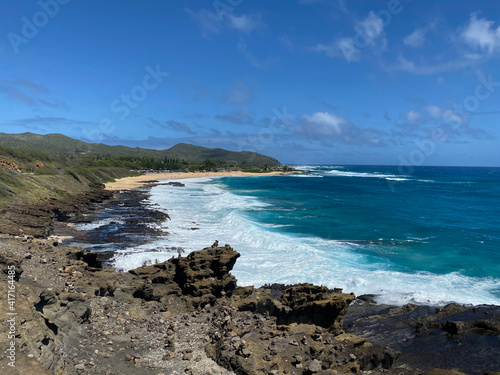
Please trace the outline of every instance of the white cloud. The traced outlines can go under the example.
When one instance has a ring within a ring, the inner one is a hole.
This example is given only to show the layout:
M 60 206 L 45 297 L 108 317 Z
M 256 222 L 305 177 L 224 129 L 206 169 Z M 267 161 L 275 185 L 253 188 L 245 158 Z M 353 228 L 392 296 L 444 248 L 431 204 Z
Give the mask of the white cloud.
M 315 134 L 323 135 L 326 136 L 337 135 L 341 133 L 341 126 L 346 126 L 350 123 L 348 120 L 326 112 L 317 112 L 312 115 L 303 115 L 302 118 L 306 123 L 307 127 L 313 128 Z
M 299 125 L 290 125 L 289 130 L 304 137 L 325 142 L 338 143 L 353 145 L 365 145 L 380 146 L 386 143 L 382 139 L 382 132 L 375 129 L 362 129 L 353 124 L 350 120 L 343 118 L 327 112 L 317 112 L 311 115 L 305 114 L 299 117 Z
M 329 57 L 334 58 L 343 56 L 348 62 L 359 61 L 361 57 L 361 50 L 355 47 L 353 38 L 345 37 L 344 38 L 340 38 L 329 44 L 318 44 L 314 47 L 312 49 L 319 52 L 323 52 Z
M 422 117 L 422 115 L 416 111 L 410 110 L 405 115 L 406 119 L 410 122 L 413 123 L 419 121 Z
M 435 119 L 440 119 L 442 116 L 442 112 L 443 112 L 442 108 L 439 107 L 434 105 L 428 105 L 426 109 L 431 116 Z
M 432 118 L 438 121 L 452 122 L 458 125 L 464 125 L 468 124 L 469 120 L 465 117 L 456 111 L 433 105 L 428 105 L 426 108 L 427 112 L 431 115 Z
M 425 42 L 426 31 L 423 29 L 418 29 L 403 39 L 404 44 L 412 47 L 417 48 L 422 47 Z
M 418 65 L 412 61 L 408 60 L 402 56 L 399 56 L 397 65 L 389 69 L 394 69 L 399 70 L 418 75 L 429 75 L 458 70 L 472 65 L 475 60 L 467 57 L 459 59 L 447 61 L 448 62 L 425 65 L 423 64 Z
M 344 57 L 347 62 L 360 61 L 363 49 L 369 48 L 372 53 L 379 53 L 387 49 L 387 41 L 384 30 L 383 20 L 373 12 L 370 12 L 366 18 L 356 23 L 354 27 L 353 37 L 341 37 L 328 44 L 323 44 L 319 43 L 311 49 L 319 52 L 323 52 L 329 57 L 333 58 L 340 57 Z
M 475 13 L 472 13 L 468 24 L 461 35 L 465 42 L 475 47 L 479 47 L 487 50 L 491 53 L 500 48 L 500 26 L 495 29 L 492 27 L 494 23 L 493 21 L 489 21 L 483 18 L 478 20 Z
M 192 18 L 198 22 L 202 30 L 203 35 L 207 35 L 210 33 L 218 33 L 224 29 L 234 29 L 248 34 L 262 25 L 261 17 L 257 15 L 244 15 L 238 16 L 231 12 L 224 12 L 220 14 L 210 11 L 206 9 L 202 9 L 196 12 L 188 8 L 185 8 Z
M 253 15 L 251 16 L 247 15 L 237 16 L 231 13 L 228 17 L 231 28 L 236 29 L 243 32 L 247 34 L 256 29 L 261 25 L 260 17 Z
M 426 75 L 439 74 L 444 72 L 455 71 L 479 64 L 496 56 L 495 53 L 500 51 L 500 26 L 495 28 L 494 22 L 483 18 L 479 19 L 475 13 L 471 13 L 469 22 L 457 31 L 457 35 L 449 36 L 444 36 L 436 30 L 437 21 L 430 23 L 427 27 L 418 29 L 403 39 L 404 43 L 412 47 L 422 47 L 425 43 L 426 39 L 426 35 L 430 30 L 442 36 L 449 46 L 455 48 L 455 55 L 446 58 L 446 52 L 438 56 L 432 61 L 426 61 L 426 56 L 422 55 L 419 60 L 409 60 L 402 56 L 399 56 L 398 63 L 394 66 L 388 68 L 388 70 L 398 70 L 419 75 Z M 464 50 L 462 43 L 464 43 L 469 47 L 476 49 L 474 51 L 469 48 Z M 443 84 L 442 80 L 437 83 Z

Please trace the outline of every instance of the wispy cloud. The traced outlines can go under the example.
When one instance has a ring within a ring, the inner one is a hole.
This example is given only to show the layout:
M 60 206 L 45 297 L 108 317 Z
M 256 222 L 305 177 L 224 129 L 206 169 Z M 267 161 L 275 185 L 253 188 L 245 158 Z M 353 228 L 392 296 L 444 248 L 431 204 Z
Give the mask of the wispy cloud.
M 423 46 L 425 42 L 426 38 L 426 33 L 428 32 L 424 29 L 416 29 L 414 32 L 404 38 L 403 41 L 404 44 L 414 48 L 418 48 Z
M 8 99 L 26 104 L 27 105 L 35 108 L 44 106 L 56 108 L 67 108 L 67 105 L 61 101 L 49 98 L 49 90 L 45 87 L 28 80 L 22 79 L 16 79 L 14 80 L 6 80 L 0 81 L 0 93 L 3 93 Z
M 211 33 L 218 33 L 225 29 L 230 29 L 237 30 L 246 34 L 248 34 L 264 26 L 261 15 L 257 14 L 246 14 L 236 15 L 232 9 L 231 10 L 218 13 L 205 9 L 194 11 L 188 8 L 185 8 L 186 12 L 198 23 L 204 36 L 206 36 Z
M 260 63 L 255 56 L 252 51 L 250 51 L 246 43 L 246 42 L 241 39 L 240 39 L 237 45 L 237 48 L 239 52 L 241 52 L 248 62 L 249 62 L 254 66 L 258 68 L 262 65 Z
M 483 50 L 487 50 L 488 53 L 492 53 L 496 51 L 500 50 L 500 25 L 495 30 L 493 21 L 489 21 L 484 18 L 478 19 L 476 13 L 471 13 L 469 22 L 462 33 L 461 36 L 465 42 L 474 47 L 478 47 Z
M 193 19 L 197 21 L 202 30 L 203 35 L 207 35 L 210 33 L 219 33 L 223 25 L 219 17 L 216 13 L 209 11 L 206 9 L 201 9 L 196 12 L 186 7 L 185 9 Z
M 413 110 L 409 110 L 404 116 L 410 123 L 414 123 L 417 122 L 422 119 L 422 115 L 419 113 Z
M 10 82 L 15 85 L 22 86 L 29 89 L 34 92 L 40 93 L 41 94 L 45 94 L 49 93 L 49 90 L 45 87 L 28 80 L 22 79 L 17 79 Z
M 258 29 L 262 23 L 260 15 L 245 15 L 237 16 L 231 13 L 228 17 L 229 23 L 231 28 L 241 31 L 248 34 L 254 30 Z
M 192 88 L 191 97 L 190 99 L 195 102 L 202 100 L 202 99 L 210 94 L 210 91 L 206 86 L 202 85 L 197 85 L 193 87 Z
M 253 124 L 253 118 L 250 112 L 247 108 L 242 107 L 238 111 L 230 113 L 231 114 L 221 115 L 216 115 L 215 117 L 216 119 L 232 123 L 233 124 L 242 125 L 249 124 Z
M 396 122 L 394 127 L 385 131 L 368 127 L 362 127 L 355 124 L 347 118 L 341 117 L 329 112 L 317 112 L 310 115 L 306 114 L 299 116 L 295 122 L 290 122 L 286 125 L 288 131 L 303 138 L 320 142 L 325 145 L 332 144 L 339 144 L 355 146 L 365 146 L 376 147 L 390 145 L 403 145 L 412 143 L 417 139 L 428 137 L 438 127 L 445 135 L 444 139 L 449 143 L 462 143 L 472 139 L 480 140 L 487 139 L 496 139 L 495 135 L 483 129 L 470 126 L 469 119 L 458 112 L 451 109 L 434 105 L 427 105 L 422 111 L 410 110 L 400 116 L 401 122 Z M 392 122 L 390 117 L 386 112 L 385 119 Z
M 276 57 L 271 56 L 264 59 L 258 59 L 254 54 L 247 44 L 242 38 L 238 42 L 237 47 L 238 51 L 242 53 L 246 60 L 252 65 L 257 68 L 263 68 L 268 66 L 274 63 L 280 59 Z
M 247 104 L 253 101 L 253 91 L 245 82 L 241 81 L 234 81 L 234 87 L 232 91 L 222 96 L 221 101 L 222 103 L 239 104 Z
M 339 143 L 349 145 L 362 145 L 381 146 L 386 144 L 382 138 L 384 133 L 376 129 L 368 128 L 360 128 L 347 119 L 338 116 L 332 113 L 324 112 L 317 112 L 311 115 L 305 114 L 299 117 L 297 124 L 293 124 L 289 125 L 289 130 L 297 134 L 305 137 L 311 139 L 329 143 Z
M 457 111 L 434 105 L 429 105 L 424 109 L 430 114 L 433 119 L 438 121 L 449 122 L 459 125 L 464 125 L 469 123 L 469 119 L 465 117 Z
M 35 116 L 35 117 L 19 119 L 14 120 L 6 122 L 6 123 L 14 125 L 26 125 L 24 126 L 35 125 L 55 126 L 62 125 L 86 125 L 93 124 L 92 122 L 86 121 L 75 120 L 63 117 L 47 117 Z
M 417 139 L 429 137 L 439 128 L 443 135 L 439 137 L 448 143 L 464 143 L 471 139 L 479 140 L 490 139 L 496 139 L 496 136 L 490 132 L 481 128 L 471 126 L 470 118 L 465 116 L 459 111 L 436 105 L 430 104 L 425 106 L 421 112 L 411 110 L 400 116 L 404 121 L 401 123 L 397 123 L 395 128 L 391 129 L 388 141 L 393 144 L 405 144 L 410 143 Z
M 417 62 L 406 58 L 401 55 L 398 57 L 397 64 L 386 70 L 398 70 L 417 75 L 430 75 L 459 70 L 469 67 L 478 65 L 495 57 L 500 50 L 500 26 L 494 28 L 494 22 L 483 18 L 479 19 L 476 13 L 471 13 L 469 20 L 465 25 L 456 29 L 451 32 L 440 32 L 435 34 L 445 41 L 450 48 L 446 54 L 437 55 L 433 62 L 429 55 L 426 62 L 422 57 Z M 426 41 L 426 34 L 431 30 L 435 31 L 437 22 L 435 20 L 426 27 L 417 29 L 414 32 L 403 39 L 404 44 L 416 48 L 423 47 Z
M 342 37 L 344 38 L 339 38 L 332 42 L 328 44 L 318 44 L 312 48 L 315 51 L 320 52 L 324 52 L 327 56 L 331 58 L 344 57 L 348 62 L 359 61 L 361 56 L 361 50 L 357 49 L 354 45 L 354 39 L 351 37 Z
M 455 59 L 444 62 L 436 63 L 432 64 L 416 63 L 401 56 L 398 57 L 398 63 L 393 66 L 388 68 L 387 70 L 398 70 L 407 72 L 412 74 L 419 75 L 431 75 L 446 72 L 459 70 L 468 67 L 477 62 L 477 56 L 470 55 Z
M 384 29 L 384 23 L 381 17 L 371 11 L 366 18 L 360 21 L 356 22 L 353 28 L 353 36 L 346 36 L 340 37 L 328 44 L 323 44 L 319 43 L 315 46 L 311 48 L 318 52 L 323 52 L 329 57 L 333 58 L 342 57 L 348 62 L 360 61 L 364 50 L 372 53 L 378 55 L 387 49 L 387 41 Z
M 314 97 L 312 97 L 313 100 L 318 103 L 328 108 L 329 109 L 334 111 L 338 109 L 337 106 L 334 105 L 330 103 L 325 100 Z
M 189 134 L 194 135 L 195 133 L 187 124 L 182 122 L 171 120 L 161 121 L 150 117 L 150 121 L 155 125 L 165 129 L 169 129 L 174 131 L 176 132 L 180 132 Z

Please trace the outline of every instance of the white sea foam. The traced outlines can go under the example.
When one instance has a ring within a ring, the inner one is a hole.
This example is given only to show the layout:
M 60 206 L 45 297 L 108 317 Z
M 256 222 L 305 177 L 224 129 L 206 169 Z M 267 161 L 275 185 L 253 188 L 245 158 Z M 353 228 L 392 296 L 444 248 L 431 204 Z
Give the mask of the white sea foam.
M 297 166 L 293 166 L 293 168 L 298 170 L 313 171 L 321 171 L 331 169 L 342 169 L 346 167 L 342 166 L 330 166 L 312 165 L 314 166 L 308 165 L 301 165 Z
M 115 217 L 110 217 L 112 218 L 108 218 L 91 222 L 92 223 L 78 224 L 75 225 L 75 229 L 83 231 L 89 231 L 108 225 L 112 223 L 123 224 L 123 221 L 120 220 Z
M 387 178 L 385 179 L 394 178 L 404 178 L 405 176 L 392 175 L 377 173 L 357 172 L 343 171 L 337 170 L 333 170 L 324 172 L 326 174 L 342 177 L 351 177 L 372 178 Z
M 116 268 L 128 270 L 138 267 L 146 261 L 163 261 L 175 254 L 170 248 L 180 246 L 188 252 L 210 246 L 216 238 L 221 245 L 229 242 L 241 255 L 232 272 L 238 280 L 239 285 L 262 285 L 266 283 L 289 283 L 309 282 L 330 287 L 339 287 L 356 294 L 377 294 L 380 302 L 402 305 L 409 302 L 438 305 L 453 302 L 468 304 L 500 304 L 500 295 L 493 295 L 493 290 L 500 291 L 500 280 L 472 278 L 456 273 L 441 275 L 429 273 L 405 273 L 396 271 L 382 258 L 379 263 L 368 262 L 367 258 L 356 250 L 365 245 L 308 237 L 301 237 L 279 232 L 279 228 L 251 221 L 245 210 L 270 209 L 269 204 L 252 197 L 233 193 L 217 182 L 207 183 L 209 178 L 184 180 L 186 187 L 157 186 L 152 188 L 150 202 L 158 204 L 166 209 L 171 219 L 162 225 L 170 234 L 167 240 L 163 239 L 149 244 L 116 252 L 113 261 Z M 146 252 L 152 248 L 166 249 L 159 252 Z
M 323 178 L 324 176 L 323 174 L 313 173 L 303 173 L 301 174 L 290 174 L 289 177 L 293 177 L 308 178 Z
M 313 170 L 319 168 L 316 166 L 304 165 L 301 165 L 297 166 L 293 166 L 294 169 L 299 170 Z
M 403 178 L 395 178 L 387 177 L 386 180 L 397 181 L 408 181 L 411 179 Z

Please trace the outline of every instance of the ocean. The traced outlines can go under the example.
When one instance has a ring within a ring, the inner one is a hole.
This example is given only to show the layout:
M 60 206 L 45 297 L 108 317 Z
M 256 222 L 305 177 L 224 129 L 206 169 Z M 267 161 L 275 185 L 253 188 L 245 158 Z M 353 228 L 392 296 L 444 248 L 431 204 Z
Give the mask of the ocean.
M 306 282 L 338 288 L 357 294 L 376 294 L 378 302 L 400 305 L 407 303 L 438 305 L 454 302 L 465 304 L 500 304 L 500 168 L 417 167 L 409 169 L 381 166 L 296 166 L 307 173 L 278 176 L 202 178 L 178 180 L 186 186 L 159 185 L 152 188 L 148 203 L 168 212 L 170 219 L 159 225 L 169 233 L 167 237 L 153 238 L 152 243 L 116 250 L 111 261 L 114 267 L 124 270 L 136 268 L 146 261 L 163 261 L 175 254 L 175 247 L 182 247 L 187 253 L 209 246 L 217 239 L 221 245 L 229 244 L 241 254 L 232 272 L 237 277 L 239 286 L 272 283 L 288 284 Z

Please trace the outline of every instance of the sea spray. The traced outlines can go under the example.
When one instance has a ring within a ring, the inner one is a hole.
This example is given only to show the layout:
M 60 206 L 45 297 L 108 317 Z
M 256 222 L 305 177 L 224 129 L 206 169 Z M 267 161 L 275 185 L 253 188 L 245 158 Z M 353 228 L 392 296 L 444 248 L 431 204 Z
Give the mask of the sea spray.
M 386 223 L 373 222 L 374 228 L 370 228 L 372 221 L 358 222 L 385 209 L 379 206 L 399 197 L 383 191 L 385 178 L 401 178 L 395 183 L 411 185 L 396 192 L 411 200 L 414 195 L 403 189 L 420 190 L 422 195 L 435 193 L 422 185 L 436 185 L 424 181 L 440 181 L 438 190 L 445 191 L 442 185 L 463 181 L 442 171 L 401 176 L 386 170 L 356 170 L 340 173 L 322 173 L 328 178 L 316 179 L 296 179 L 292 177 L 236 177 L 217 179 L 195 179 L 183 180 L 184 188 L 160 185 L 153 188 L 150 203 L 159 205 L 168 211 L 171 219 L 162 225 L 170 234 L 168 240 L 157 241 L 138 248 L 121 250 L 115 254 L 114 263 L 117 268 L 132 269 L 153 256 L 162 260 L 172 256 L 168 249 L 179 245 L 190 252 L 210 245 L 216 238 L 221 243 L 229 243 L 242 254 L 233 271 L 240 285 L 260 285 L 273 282 L 286 283 L 308 282 L 334 287 L 340 287 L 358 294 L 378 294 L 378 301 L 399 304 L 410 302 L 441 305 L 450 302 L 470 304 L 500 304 L 500 278 L 494 274 L 489 275 L 495 268 L 491 265 L 476 269 L 483 262 L 479 258 L 469 270 L 459 263 L 461 257 L 475 258 L 488 255 L 486 247 L 481 254 L 469 254 L 465 245 L 449 243 L 448 217 L 434 217 L 434 202 L 423 209 L 416 209 L 407 204 L 393 204 L 394 213 L 387 212 Z M 491 232 L 487 214 L 480 234 L 493 240 L 498 233 Z M 464 237 L 472 237 L 475 245 L 479 230 L 473 230 Z M 165 252 L 146 254 L 146 250 L 152 247 L 158 249 L 164 248 Z M 412 218 L 422 213 L 429 215 L 430 219 Z M 364 197 L 363 193 L 371 191 L 375 198 Z M 305 181 L 326 181 L 326 184 L 298 182 Z M 462 192 L 448 190 L 447 194 L 453 193 L 461 197 Z M 458 207 L 449 207 L 451 218 Z M 491 260 L 498 261 L 498 254 L 491 253 Z M 377 184 L 362 182 L 367 180 L 381 181 Z M 467 223 L 453 223 L 462 225 L 467 231 Z M 366 179 L 368 174 L 379 178 Z M 320 172 L 335 172 L 328 169 Z

